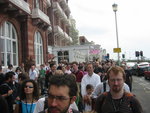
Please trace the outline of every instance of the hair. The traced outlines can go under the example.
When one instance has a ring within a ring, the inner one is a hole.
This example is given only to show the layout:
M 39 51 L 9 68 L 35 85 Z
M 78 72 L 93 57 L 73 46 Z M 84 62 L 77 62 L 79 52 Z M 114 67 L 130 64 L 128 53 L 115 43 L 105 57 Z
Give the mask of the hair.
M 71 63 L 73 64 L 71 65 L 76 64 L 78 66 L 79 65 L 78 62 L 75 61 Z
M 5 75 L 5 81 L 9 79 L 10 78 L 11 78 L 16 74 L 14 72 L 10 71 L 11 72 L 7 72 Z
M 10 64 L 9 63 L 8 68 L 13 68 L 13 66 L 14 65 Z
M 89 84 L 86 85 L 86 90 L 90 89 L 94 89 L 93 85 Z
M 26 85 L 26 83 L 31 82 L 33 85 L 34 89 L 33 94 L 33 98 L 37 100 L 39 99 L 39 92 L 37 84 L 34 80 L 30 79 L 26 80 L 24 80 L 21 86 L 21 95 L 20 96 L 21 100 L 22 100 L 26 99 L 26 95 L 24 91 L 24 89 Z
M 72 97 L 77 95 L 77 85 L 74 77 L 70 75 L 66 74 L 62 75 L 52 76 L 52 77 L 49 82 L 50 83 L 49 86 L 49 90 L 51 86 L 54 85 L 59 87 L 62 86 L 67 86 L 69 89 L 69 96 Z
M 51 65 L 50 63 L 50 68 L 54 66 L 55 65 L 57 64 L 53 63 Z
M 22 71 L 20 67 L 17 67 L 15 71 L 16 73 L 18 70 Z
M 18 75 L 18 79 L 21 79 L 22 81 L 28 79 L 30 77 L 27 77 L 27 75 L 23 73 L 21 73 Z
M 55 75 L 64 75 L 64 72 L 61 70 L 56 70 L 55 73 Z
M 107 77 L 109 80 L 110 76 L 111 71 L 112 72 L 116 75 L 120 72 L 123 74 L 123 79 L 126 80 L 126 75 L 124 71 L 124 69 L 123 69 L 119 66 L 112 66 L 112 68 L 111 66 L 107 72 Z

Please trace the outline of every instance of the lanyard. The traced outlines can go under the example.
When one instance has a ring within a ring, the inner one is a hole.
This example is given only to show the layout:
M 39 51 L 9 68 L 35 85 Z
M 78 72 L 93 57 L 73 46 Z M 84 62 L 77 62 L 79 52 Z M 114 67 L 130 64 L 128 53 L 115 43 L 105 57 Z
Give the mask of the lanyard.
M 119 111 L 120 110 L 120 106 L 123 100 L 122 98 L 120 99 L 119 100 L 118 108 L 117 108 L 115 103 L 113 99 L 111 97 L 111 103 L 112 101 L 113 108 L 115 111 Z
M 28 112 L 27 103 L 27 99 L 26 102 L 26 109 L 27 113 L 32 113 L 33 100 L 32 98 L 32 104 L 31 102 L 30 111 L 29 109 L 30 112 Z

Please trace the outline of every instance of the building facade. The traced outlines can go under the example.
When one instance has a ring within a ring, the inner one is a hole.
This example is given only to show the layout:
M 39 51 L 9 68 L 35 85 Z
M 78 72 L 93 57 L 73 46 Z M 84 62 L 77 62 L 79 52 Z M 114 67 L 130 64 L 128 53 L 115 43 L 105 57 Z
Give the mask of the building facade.
M 70 23 L 69 19 L 70 11 L 68 4 L 68 0 L 0 0 L 0 65 L 1 65 L 5 68 L 8 64 L 12 64 L 14 66 L 19 66 L 22 62 L 25 63 L 29 63 L 32 61 L 37 65 L 43 64 L 44 63 L 48 61 L 49 51 L 48 47 L 52 47 L 67 46 L 72 42 L 72 38 L 69 35 L 69 31 Z

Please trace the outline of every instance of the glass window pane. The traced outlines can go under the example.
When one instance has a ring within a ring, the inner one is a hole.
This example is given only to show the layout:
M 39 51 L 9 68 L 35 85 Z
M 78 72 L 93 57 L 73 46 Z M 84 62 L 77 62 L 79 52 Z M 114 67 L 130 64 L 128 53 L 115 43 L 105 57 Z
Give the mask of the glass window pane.
M 16 39 L 15 32 L 14 28 L 13 30 L 12 28 L 12 39 Z
M 10 30 L 11 32 L 10 27 L 10 25 L 7 21 L 6 25 L 6 29 L 5 36 L 8 36 L 6 37 L 10 38 Z
M 39 64 L 39 55 L 37 55 L 37 64 Z
M 13 64 L 14 66 L 17 65 L 16 54 L 13 54 Z
M 7 40 L 7 52 L 11 52 L 11 40 Z
M 40 46 L 40 53 L 42 56 L 42 46 Z
M 7 65 L 11 64 L 11 56 L 9 52 L 7 55 Z
M 39 55 L 39 50 L 40 52 L 39 46 L 37 46 L 37 55 Z
M 1 39 L 0 37 L 0 48 L 1 52 L 4 52 L 5 50 L 5 46 L 4 39 Z
M 1 27 L 0 33 L 1 31 L 0 35 L 3 36 L 5 35 L 5 30 L 3 29 L 5 29 L 4 25 L 5 25 L 4 23 Z
M 16 53 L 16 42 L 13 41 L 13 53 Z
M 4 53 L 1 53 L 1 65 L 4 66 Z

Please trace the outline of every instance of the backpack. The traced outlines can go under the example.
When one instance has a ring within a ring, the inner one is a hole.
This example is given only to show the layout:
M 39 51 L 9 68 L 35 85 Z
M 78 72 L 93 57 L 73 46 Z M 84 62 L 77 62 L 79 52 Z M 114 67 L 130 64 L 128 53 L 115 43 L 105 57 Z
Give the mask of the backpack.
M 134 108 L 134 106 L 132 104 L 132 100 L 134 96 L 132 93 L 125 92 L 123 98 L 122 97 L 123 101 L 123 102 L 121 106 L 120 107 L 121 112 L 122 110 L 125 111 L 127 112 L 125 113 L 132 113 Z M 96 111 L 99 112 L 99 111 L 102 112 L 101 109 L 101 107 L 99 105 L 103 106 L 103 104 L 107 104 L 110 103 L 111 96 L 110 92 L 104 92 L 102 95 L 101 101 L 98 103 L 97 103 L 96 107 Z M 106 111 L 110 108 L 108 107 L 113 108 L 109 106 L 111 105 L 110 104 L 106 107 L 104 107 L 104 112 L 106 109 Z

